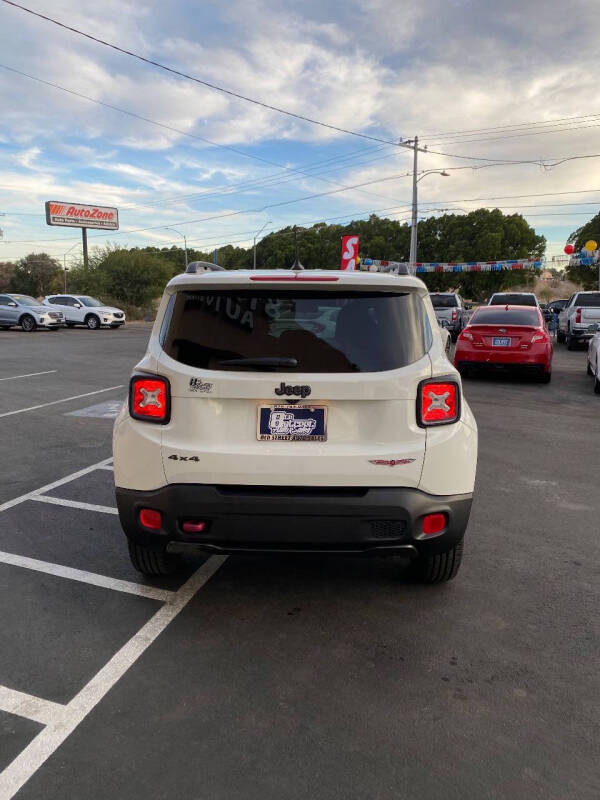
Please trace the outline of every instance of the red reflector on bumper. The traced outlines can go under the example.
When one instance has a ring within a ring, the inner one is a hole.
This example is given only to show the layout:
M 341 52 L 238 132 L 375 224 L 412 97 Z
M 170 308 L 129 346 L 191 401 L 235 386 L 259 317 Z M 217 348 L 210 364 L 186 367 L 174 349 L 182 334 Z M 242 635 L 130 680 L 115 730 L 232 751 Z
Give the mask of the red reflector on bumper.
M 147 528 L 155 530 L 159 530 L 162 525 L 162 516 L 160 511 L 149 509 L 141 509 L 139 516 L 139 520 L 141 525 Z
M 199 533 L 205 531 L 206 527 L 206 523 L 203 521 L 186 521 L 182 523 L 182 530 L 187 533 Z
M 427 514 L 423 519 L 422 532 L 427 535 L 440 533 L 446 526 L 447 522 L 446 514 L 442 513 Z

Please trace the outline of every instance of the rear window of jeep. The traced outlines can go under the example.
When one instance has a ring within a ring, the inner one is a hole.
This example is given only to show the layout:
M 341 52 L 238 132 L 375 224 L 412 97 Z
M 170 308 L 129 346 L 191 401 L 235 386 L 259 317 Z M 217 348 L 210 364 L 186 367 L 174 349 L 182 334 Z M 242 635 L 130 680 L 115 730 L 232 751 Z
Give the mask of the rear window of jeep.
M 175 293 L 169 303 L 160 334 L 161 346 L 170 357 L 185 365 L 212 370 L 276 370 L 323 373 L 374 372 L 396 369 L 413 363 L 425 355 L 430 345 L 430 334 L 422 299 L 416 293 L 289 290 L 265 291 L 188 290 Z

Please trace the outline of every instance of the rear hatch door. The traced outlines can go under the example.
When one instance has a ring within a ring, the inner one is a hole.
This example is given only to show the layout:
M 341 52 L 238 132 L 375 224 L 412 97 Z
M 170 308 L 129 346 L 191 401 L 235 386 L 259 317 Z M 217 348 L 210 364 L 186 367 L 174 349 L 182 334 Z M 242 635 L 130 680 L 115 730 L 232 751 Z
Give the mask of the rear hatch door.
M 416 423 L 415 407 L 418 383 L 431 374 L 422 294 L 402 289 L 383 291 L 331 288 L 293 290 L 276 287 L 266 289 L 196 289 L 177 292 L 171 300 L 163 331 L 157 369 L 170 379 L 172 396 L 171 421 L 162 430 L 162 458 L 169 483 L 335 486 L 419 485 L 427 435 Z

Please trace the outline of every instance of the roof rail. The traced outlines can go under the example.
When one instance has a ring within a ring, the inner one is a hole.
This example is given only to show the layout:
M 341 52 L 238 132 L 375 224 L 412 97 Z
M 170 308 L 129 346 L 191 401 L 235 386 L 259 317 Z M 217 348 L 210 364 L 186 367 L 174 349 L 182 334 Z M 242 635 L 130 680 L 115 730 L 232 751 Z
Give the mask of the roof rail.
M 202 261 L 193 261 L 188 264 L 185 271 L 186 274 L 195 274 L 203 272 L 216 271 L 225 271 L 225 268 L 216 264 L 210 262 Z

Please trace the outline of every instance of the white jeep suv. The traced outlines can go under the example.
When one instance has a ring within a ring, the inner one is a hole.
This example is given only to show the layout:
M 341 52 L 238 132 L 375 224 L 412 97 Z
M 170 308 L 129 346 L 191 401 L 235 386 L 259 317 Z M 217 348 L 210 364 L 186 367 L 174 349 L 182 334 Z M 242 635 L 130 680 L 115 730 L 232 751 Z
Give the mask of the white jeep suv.
M 120 309 L 106 305 L 96 298 L 84 295 L 51 295 L 44 298 L 43 304 L 47 306 L 53 306 L 64 314 L 66 326 L 70 328 L 76 325 L 84 325 L 93 331 L 105 326 L 112 328 L 118 328 L 125 324 L 125 313 Z
M 186 273 L 170 280 L 162 299 L 146 353 L 133 372 L 128 399 L 115 423 L 113 441 L 117 505 L 134 567 L 148 575 L 171 573 L 185 553 L 327 552 L 410 556 L 422 581 L 434 583 L 452 579 L 458 571 L 471 507 L 477 459 L 477 426 L 463 395 L 460 377 L 447 358 L 426 285 L 413 276 L 338 271 L 215 271 L 196 261 Z

